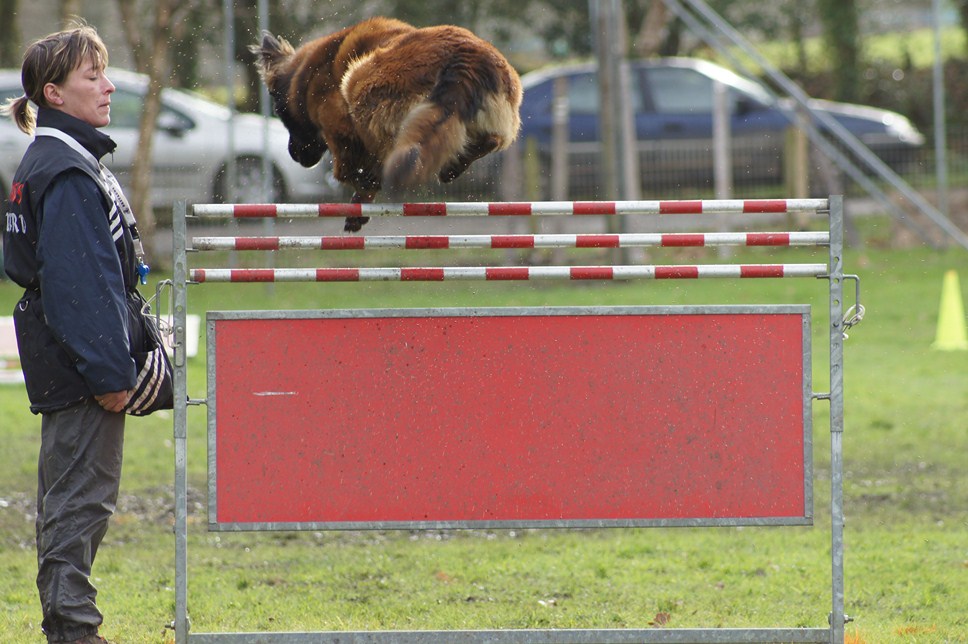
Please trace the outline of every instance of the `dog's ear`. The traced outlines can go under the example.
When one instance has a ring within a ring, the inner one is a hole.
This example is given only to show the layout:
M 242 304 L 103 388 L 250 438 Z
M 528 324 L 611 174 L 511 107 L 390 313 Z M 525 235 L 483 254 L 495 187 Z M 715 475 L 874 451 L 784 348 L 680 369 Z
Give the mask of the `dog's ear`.
M 267 31 L 264 31 L 261 45 L 253 45 L 249 48 L 251 52 L 257 55 L 259 64 L 263 70 L 268 71 L 280 62 L 288 58 L 294 53 L 294 49 L 285 39 L 277 38 Z

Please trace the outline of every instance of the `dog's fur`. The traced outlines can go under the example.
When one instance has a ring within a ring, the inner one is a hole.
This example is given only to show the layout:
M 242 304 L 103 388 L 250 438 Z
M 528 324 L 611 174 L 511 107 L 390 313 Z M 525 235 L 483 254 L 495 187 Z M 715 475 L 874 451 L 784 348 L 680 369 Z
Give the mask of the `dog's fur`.
M 289 152 L 293 159 L 308 168 L 319 162 L 327 149 L 332 152 L 336 179 L 355 188 L 354 202 L 370 202 L 381 188 L 391 191 L 434 180 L 453 181 L 474 161 L 491 152 L 507 148 L 516 137 L 520 126 L 521 83 L 517 73 L 495 47 L 459 26 L 439 26 L 419 29 L 398 20 L 376 17 L 294 48 L 284 40 L 265 32 L 261 46 L 251 47 L 258 56 L 261 74 L 273 99 L 274 109 L 290 133 Z M 347 220 L 347 230 L 360 229 L 361 220 Z

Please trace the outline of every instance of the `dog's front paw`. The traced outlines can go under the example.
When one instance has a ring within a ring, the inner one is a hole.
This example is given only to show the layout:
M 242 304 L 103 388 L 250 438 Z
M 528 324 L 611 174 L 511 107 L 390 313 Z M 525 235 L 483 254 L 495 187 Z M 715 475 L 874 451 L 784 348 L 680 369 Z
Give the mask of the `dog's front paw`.
M 365 224 L 369 221 L 370 217 L 360 216 L 353 217 L 346 217 L 344 225 L 344 232 L 359 232 Z

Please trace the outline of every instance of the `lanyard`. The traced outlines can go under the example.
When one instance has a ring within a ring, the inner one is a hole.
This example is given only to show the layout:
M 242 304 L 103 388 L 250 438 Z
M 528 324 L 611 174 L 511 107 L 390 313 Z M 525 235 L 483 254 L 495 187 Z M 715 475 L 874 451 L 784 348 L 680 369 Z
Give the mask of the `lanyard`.
M 133 212 L 115 176 L 82 145 L 75 139 L 66 133 L 55 128 L 45 127 L 38 127 L 35 131 L 35 136 L 46 136 L 59 139 L 81 155 L 84 159 L 96 169 L 101 180 L 101 187 L 119 212 L 131 235 L 137 259 L 137 270 L 141 284 L 147 284 L 147 278 L 150 268 L 144 261 L 144 248 Z

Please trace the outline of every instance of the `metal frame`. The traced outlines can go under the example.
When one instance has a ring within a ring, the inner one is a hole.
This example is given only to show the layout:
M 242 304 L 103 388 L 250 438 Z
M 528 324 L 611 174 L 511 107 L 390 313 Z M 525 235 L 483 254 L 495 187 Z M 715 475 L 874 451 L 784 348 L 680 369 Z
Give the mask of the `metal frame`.
M 222 642 L 244 644 L 283 642 L 298 644 L 312 642 L 350 643 L 355 644 L 438 642 L 474 642 L 500 644 L 513 642 L 573 644 L 647 642 L 686 644 L 690 643 L 747 642 L 808 642 L 842 644 L 845 636 L 844 591 L 843 436 L 844 422 L 843 343 L 846 327 L 843 317 L 844 279 L 857 279 L 843 272 L 843 197 L 833 196 L 828 200 L 829 244 L 829 272 L 821 277 L 828 280 L 830 326 L 829 341 L 830 363 L 830 389 L 828 393 L 804 392 L 812 398 L 830 400 L 831 497 L 831 609 L 828 617 L 829 627 L 816 628 L 602 629 L 576 630 L 568 629 L 448 631 L 367 631 L 244 633 L 190 633 L 188 610 L 187 410 L 189 405 L 207 403 L 188 399 L 186 354 L 187 288 L 190 282 L 188 259 L 187 206 L 183 202 L 176 204 L 173 219 L 174 247 L 173 255 L 175 404 L 174 415 L 175 469 L 175 635 L 177 644 Z M 326 315 L 338 315 L 342 312 L 327 312 Z M 809 413 L 810 405 L 805 405 L 805 415 Z

